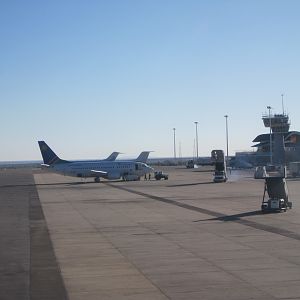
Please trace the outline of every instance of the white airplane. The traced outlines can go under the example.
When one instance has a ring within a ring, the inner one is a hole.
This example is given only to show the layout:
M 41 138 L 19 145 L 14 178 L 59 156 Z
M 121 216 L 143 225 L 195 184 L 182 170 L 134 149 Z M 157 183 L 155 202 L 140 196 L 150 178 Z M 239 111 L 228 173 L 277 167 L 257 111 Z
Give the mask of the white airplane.
M 42 167 L 45 167 L 57 173 L 69 176 L 86 178 L 89 177 L 93 177 L 96 182 L 100 182 L 100 178 L 111 179 L 121 179 L 128 181 L 135 180 L 139 180 L 143 176 L 148 173 L 153 172 L 153 168 L 144 163 L 133 161 L 114 161 L 98 160 L 76 161 L 68 161 L 60 159 L 47 144 L 43 141 L 38 141 L 44 164 L 42 164 Z

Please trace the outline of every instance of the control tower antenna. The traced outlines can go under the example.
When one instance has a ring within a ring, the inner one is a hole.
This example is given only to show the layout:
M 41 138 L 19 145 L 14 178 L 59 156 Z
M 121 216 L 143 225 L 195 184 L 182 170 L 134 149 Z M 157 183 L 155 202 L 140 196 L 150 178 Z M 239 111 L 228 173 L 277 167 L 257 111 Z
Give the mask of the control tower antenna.
M 282 102 L 282 106 L 283 116 L 285 114 L 284 105 L 284 99 L 283 101 L 284 94 L 281 94 Z

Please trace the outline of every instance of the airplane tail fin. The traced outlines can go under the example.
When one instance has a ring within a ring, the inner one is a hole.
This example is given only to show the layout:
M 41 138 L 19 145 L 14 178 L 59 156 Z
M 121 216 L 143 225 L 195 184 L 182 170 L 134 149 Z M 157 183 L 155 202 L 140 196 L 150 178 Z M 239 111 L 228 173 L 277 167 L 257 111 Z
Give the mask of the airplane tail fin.
M 65 161 L 60 159 L 53 151 L 45 142 L 46 141 L 38 141 L 38 142 L 43 159 L 45 165 L 51 165 L 56 164 L 62 162 L 67 162 Z
M 111 153 L 106 159 L 103 160 L 108 161 L 112 161 L 116 160 L 117 156 L 121 153 L 119 152 L 115 152 Z
M 143 151 L 143 153 L 142 151 L 138 157 L 137 157 L 135 161 L 138 162 L 146 163 L 150 153 L 151 152 L 153 151 Z

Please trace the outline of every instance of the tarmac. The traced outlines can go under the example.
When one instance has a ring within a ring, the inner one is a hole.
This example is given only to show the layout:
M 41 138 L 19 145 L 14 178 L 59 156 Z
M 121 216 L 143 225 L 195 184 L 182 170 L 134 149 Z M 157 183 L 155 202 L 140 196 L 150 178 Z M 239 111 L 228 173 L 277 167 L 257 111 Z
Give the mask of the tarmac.
M 177 167 L 163 168 L 169 175 L 169 180 L 158 181 L 154 180 L 125 182 L 121 181 L 104 181 L 97 183 L 36 170 L 0 170 L 0 300 L 47 299 L 93 300 L 98 299 L 135 300 L 190 299 L 212 300 L 227 299 L 239 300 L 258 299 L 300 299 L 300 190 L 299 179 L 288 180 L 289 195 L 294 207 L 285 213 L 262 214 L 260 208 L 265 181 L 253 179 L 253 171 L 233 171 L 227 183 L 212 183 L 212 173 L 204 169 L 188 169 Z

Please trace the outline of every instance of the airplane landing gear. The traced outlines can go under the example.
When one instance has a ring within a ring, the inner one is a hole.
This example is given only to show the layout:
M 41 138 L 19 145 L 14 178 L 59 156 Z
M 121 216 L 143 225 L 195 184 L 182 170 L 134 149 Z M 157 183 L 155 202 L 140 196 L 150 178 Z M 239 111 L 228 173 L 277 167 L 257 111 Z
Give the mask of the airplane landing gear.
M 94 181 L 96 182 L 94 183 L 100 183 L 100 177 L 95 177 Z

